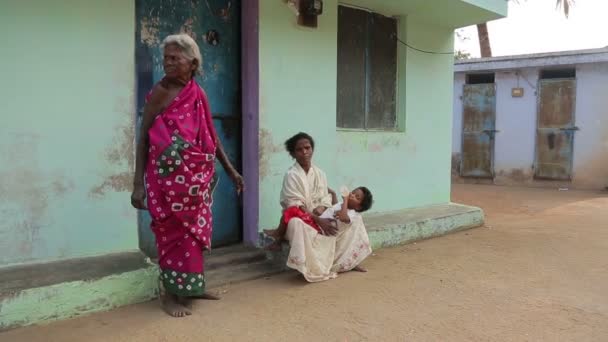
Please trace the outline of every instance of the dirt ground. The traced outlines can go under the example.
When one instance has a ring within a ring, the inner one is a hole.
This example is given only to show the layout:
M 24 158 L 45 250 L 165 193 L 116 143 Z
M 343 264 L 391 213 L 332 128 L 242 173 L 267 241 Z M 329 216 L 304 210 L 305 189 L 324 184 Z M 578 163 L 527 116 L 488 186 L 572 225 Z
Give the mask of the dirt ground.
M 49 325 L 10 331 L 0 335 L 1 341 L 313 341 L 608 341 L 608 193 L 583 192 L 467 185 L 456 185 L 453 190 L 453 201 L 480 206 L 486 210 L 487 222 L 484 227 L 395 248 L 379 250 L 364 263 L 370 272 L 366 274 L 352 273 L 343 275 L 335 280 L 317 284 L 307 284 L 293 272 L 266 279 L 240 284 L 223 289 L 223 301 L 197 303 L 195 315 L 184 319 L 169 318 L 152 302 Z

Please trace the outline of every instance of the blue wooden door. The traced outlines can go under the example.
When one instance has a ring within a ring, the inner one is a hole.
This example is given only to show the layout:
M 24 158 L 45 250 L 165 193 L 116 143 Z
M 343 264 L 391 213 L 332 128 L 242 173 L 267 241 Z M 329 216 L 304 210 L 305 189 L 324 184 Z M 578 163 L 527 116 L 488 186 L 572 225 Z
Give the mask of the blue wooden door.
M 535 177 L 540 179 L 559 180 L 572 180 L 574 134 L 578 129 L 575 125 L 575 119 L 574 115 L 576 94 L 576 79 L 544 79 L 539 82 L 537 125 L 535 167 Z
M 469 84 L 464 86 L 463 97 L 463 124 L 462 147 L 461 177 L 491 178 L 494 176 L 493 158 L 494 150 L 495 135 L 496 131 L 495 126 L 496 102 L 496 91 L 495 84 Z
M 136 0 L 136 57 L 138 106 L 141 115 L 145 96 L 152 86 L 164 76 L 160 46 L 164 38 L 168 35 L 182 32 L 191 35 L 199 45 L 203 59 L 203 74 L 196 79 L 207 93 L 211 106 L 215 126 L 226 152 L 236 168 L 240 170 L 241 156 L 240 52 L 240 1 L 228 0 Z M 213 213 L 214 222 L 213 241 L 214 247 L 241 242 L 242 232 L 241 205 L 229 178 L 218 162 L 217 169 L 219 182 L 214 194 Z M 156 255 L 154 237 L 149 228 L 150 218 L 146 212 L 141 212 L 139 219 L 140 248 L 151 257 Z

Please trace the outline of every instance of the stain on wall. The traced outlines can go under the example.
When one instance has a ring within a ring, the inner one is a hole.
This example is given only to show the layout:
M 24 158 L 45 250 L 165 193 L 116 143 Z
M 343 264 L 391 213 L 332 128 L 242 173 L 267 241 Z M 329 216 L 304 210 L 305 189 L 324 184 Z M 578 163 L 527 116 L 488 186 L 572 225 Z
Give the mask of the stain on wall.
M 263 179 L 267 176 L 271 169 L 270 166 L 270 161 L 274 154 L 285 151 L 282 144 L 277 144 L 273 141 L 273 137 L 270 131 L 266 129 L 260 129 L 259 134 L 259 159 L 260 179 Z
M 461 160 L 461 153 L 454 153 L 452 154 L 451 165 L 451 171 L 452 179 L 458 178 L 460 176 Z
M 587 159 L 575 173 L 575 179 L 577 186 L 585 188 L 603 189 L 608 191 L 608 152 L 608 123 L 608 113 L 607 111 L 597 123 L 601 127 L 603 131 L 599 140 L 598 144 L 592 152 L 592 158 Z
M 128 192 L 132 191 L 133 177 L 133 173 L 135 162 L 135 129 L 134 120 L 130 118 L 130 114 L 125 114 L 126 119 L 124 123 L 115 127 L 115 133 L 112 145 L 108 146 L 104 152 L 105 161 L 110 165 L 116 166 L 117 169 L 125 169 L 125 171 L 111 174 L 105 176 L 102 182 L 94 187 L 90 191 L 90 197 L 96 197 L 103 196 L 107 191 L 120 192 Z
M 159 30 L 160 18 L 156 17 L 145 17 L 141 19 L 141 41 L 150 47 L 154 47 L 160 45 Z
M 133 172 L 126 172 L 107 176 L 101 184 L 93 188 L 90 193 L 92 197 L 99 196 L 103 196 L 106 192 L 110 191 L 121 192 L 128 192 L 132 191 L 133 177 Z
M 40 237 L 40 230 L 50 224 L 48 213 L 49 202 L 59 201 L 74 189 L 74 182 L 60 171 L 52 171 L 42 166 L 38 161 L 41 139 L 40 135 L 28 133 L 16 133 L 8 137 L 9 143 L 0 144 L 0 165 L 10 165 L 10 167 L 0 169 L 0 217 L 4 217 L 0 225 L 0 266 L 3 262 L 2 256 L 20 255 L 23 259 L 32 257 L 34 246 L 44 244 Z

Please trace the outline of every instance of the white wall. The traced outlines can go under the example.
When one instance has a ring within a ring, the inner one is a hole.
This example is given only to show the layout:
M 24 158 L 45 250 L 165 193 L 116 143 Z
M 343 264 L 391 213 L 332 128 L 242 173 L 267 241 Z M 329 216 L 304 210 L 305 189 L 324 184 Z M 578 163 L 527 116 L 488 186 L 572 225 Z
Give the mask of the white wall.
M 496 74 L 497 92 L 497 100 L 496 129 L 500 131 L 496 134 L 495 151 L 495 169 L 497 174 L 504 173 L 511 173 L 515 170 L 520 170 L 525 174 L 531 173 L 534 160 L 534 151 L 536 128 L 537 97 L 536 88 L 538 81 L 538 69 L 524 69 L 519 72 L 519 78 L 515 72 L 502 72 Z M 524 88 L 524 96 L 519 98 L 511 97 L 511 89 L 517 87 Z
M 582 65 L 577 68 L 577 93 L 575 114 L 576 118 L 576 124 L 581 130 L 575 134 L 574 149 L 574 181 L 577 186 L 595 188 L 603 188 L 608 185 L 608 62 Z

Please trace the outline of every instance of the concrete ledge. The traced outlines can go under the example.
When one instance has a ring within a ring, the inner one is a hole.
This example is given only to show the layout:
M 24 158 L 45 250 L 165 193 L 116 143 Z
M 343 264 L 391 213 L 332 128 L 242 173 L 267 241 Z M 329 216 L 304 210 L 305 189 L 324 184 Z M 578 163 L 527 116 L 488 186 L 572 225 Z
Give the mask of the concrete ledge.
M 373 249 L 395 246 L 433 237 L 444 235 L 449 233 L 481 226 L 484 222 L 484 214 L 480 208 L 451 203 L 442 205 L 436 205 L 384 213 L 365 215 L 364 220 L 370 240 Z M 289 253 L 289 243 L 284 243 L 280 252 L 267 252 L 267 258 L 276 265 L 282 265 L 285 270 L 289 269 L 286 265 Z M 261 233 L 259 241 L 263 244 L 267 244 L 273 241 Z
M 138 252 L 131 252 L 91 258 L 86 258 L 31 265 L 27 265 L 0 269 L 0 278 L 2 282 L 0 289 L 0 331 L 22 326 L 70 318 L 89 313 L 108 310 L 121 306 L 146 301 L 156 297 L 158 290 L 158 267 L 146 259 L 144 255 Z
M 451 203 L 443 205 L 437 205 L 411 209 L 406 209 L 393 212 L 368 215 L 364 219 L 373 249 L 394 246 L 420 240 L 443 235 L 448 233 L 480 226 L 484 223 L 484 212 L 479 208 Z

